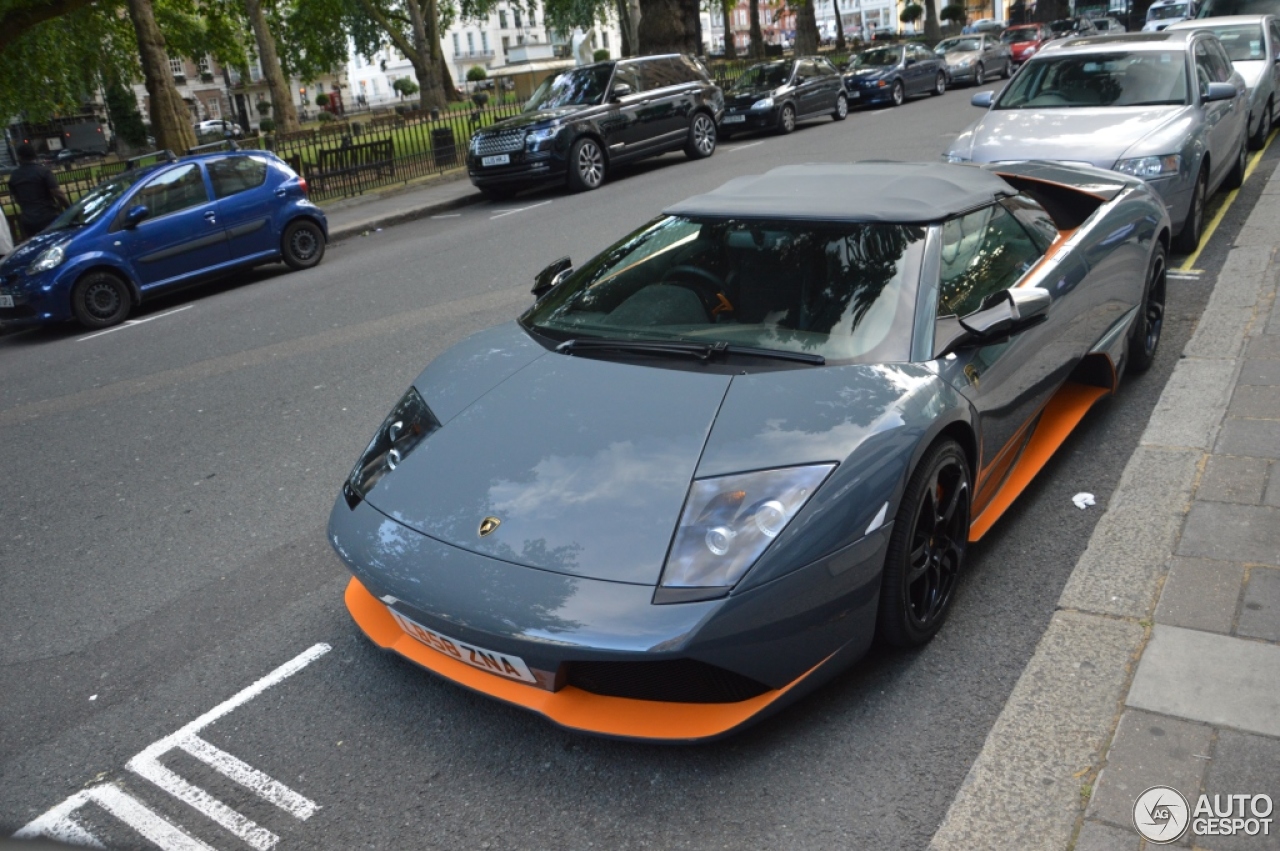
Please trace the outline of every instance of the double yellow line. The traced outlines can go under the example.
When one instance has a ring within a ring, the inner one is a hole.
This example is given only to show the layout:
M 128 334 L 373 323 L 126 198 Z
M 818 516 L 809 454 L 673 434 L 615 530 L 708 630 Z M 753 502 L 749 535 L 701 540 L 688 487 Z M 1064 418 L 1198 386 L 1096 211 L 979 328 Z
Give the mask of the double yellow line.
M 1196 261 L 1239 194 L 1239 188 L 1228 192 L 1219 204 L 1217 210 L 1204 229 L 1199 245 L 1196 250 L 1185 258 L 1181 264 L 1172 271 L 1187 273 L 1198 273 L 1202 270 L 1194 269 Z M 1262 149 L 1254 153 L 1249 161 L 1244 174 L 1244 182 L 1248 180 L 1279 131 L 1273 129 Z

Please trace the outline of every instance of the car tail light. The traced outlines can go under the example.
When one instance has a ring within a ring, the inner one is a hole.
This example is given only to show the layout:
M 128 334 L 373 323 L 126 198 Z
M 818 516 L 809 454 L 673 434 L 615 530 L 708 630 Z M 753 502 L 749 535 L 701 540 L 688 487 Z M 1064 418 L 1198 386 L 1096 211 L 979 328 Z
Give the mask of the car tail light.
M 305 178 L 299 177 L 298 180 L 299 186 L 301 191 L 304 196 L 308 196 L 308 184 Z

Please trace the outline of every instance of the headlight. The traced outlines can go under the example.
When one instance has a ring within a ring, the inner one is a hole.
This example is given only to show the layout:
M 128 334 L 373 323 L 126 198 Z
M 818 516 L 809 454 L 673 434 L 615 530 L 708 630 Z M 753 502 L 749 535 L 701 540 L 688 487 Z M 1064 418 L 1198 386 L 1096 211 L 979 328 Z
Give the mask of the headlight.
M 561 127 L 557 126 L 542 128 L 529 131 L 526 136 L 526 147 L 531 150 L 537 149 L 540 145 L 553 139 L 560 131 Z
M 769 109 L 774 106 L 774 101 L 772 97 L 767 97 L 757 101 L 752 105 L 751 110 L 760 110 Z
M 470 152 L 474 154 L 477 154 L 479 150 L 479 142 L 480 138 L 478 134 L 471 136 L 468 147 Z
M 55 268 L 64 262 L 65 258 L 65 253 L 64 246 L 59 245 L 43 251 L 30 266 L 28 272 L 40 272 Z
M 1023 55 L 1024 57 L 1028 57 L 1033 55 L 1037 52 L 1037 48 L 1034 46 L 1030 46 L 1024 50 Z
M 972 66 L 975 59 L 970 58 L 962 60 L 958 63 L 958 67 L 965 68 Z
M 1182 164 L 1180 155 L 1176 155 L 1152 156 L 1120 160 L 1115 163 L 1112 170 L 1141 178 L 1147 179 L 1180 172 Z
M 796 514 L 835 466 L 831 464 L 770 470 L 698 480 L 692 485 L 668 556 L 654 601 L 659 603 L 709 599 L 721 596 L 734 586 Z
M 439 428 L 440 424 L 417 391 L 411 387 L 386 418 L 356 464 L 347 481 L 346 495 L 350 505 L 364 498 L 381 477 L 398 466 L 429 434 Z

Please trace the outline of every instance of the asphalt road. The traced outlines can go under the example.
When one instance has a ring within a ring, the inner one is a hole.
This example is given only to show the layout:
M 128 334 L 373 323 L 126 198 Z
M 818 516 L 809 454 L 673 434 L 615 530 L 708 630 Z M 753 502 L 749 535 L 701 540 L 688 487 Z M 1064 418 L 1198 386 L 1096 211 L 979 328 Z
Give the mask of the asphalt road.
M 953 616 L 933 644 L 914 654 L 878 651 L 801 704 L 727 742 L 692 748 L 638 746 L 582 737 L 447 684 L 375 649 L 354 628 L 341 601 L 346 574 L 324 540 L 324 524 L 340 483 L 386 411 L 426 362 L 469 333 L 511 319 L 527 306 L 533 273 L 562 254 L 582 262 L 672 202 L 735 177 L 785 163 L 873 158 L 932 160 L 977 113 L 965 90 L 801 127 L 792 137 L 737 137 L 704 163 L 673 154 L 628 170 L 592 194 L 540 192 L 334 244 L 319 269 L 291 274 L 274 267 L 150 303 L 129 326 L 95 336 L 66 327 L 0 336 L 0 601 L 0 835 L 7 835 L 77 793 L 75 819 L 110 848 L 146 847 L 172 824 L 217 849 L 278 848 L 921 848 L 933 833 L 1040 636 L 1101 508 L 1078 510 L 1070 497 L 1087 490 L 1104 506 L 1208 294 L 1213 275 L 1263 180 L 1251 180 L 1197 264 L 1203 275 L 1171 281 L 1165 338 L 1155 368 L 1097 407 L 1010 513 L 972 553 Z M 232 761 L 170 736 L 317 644 L 309 664 L 229 707 L 195 732 Z M 155 760 L 173 772 L 146 779 L 125 764 L 150 746 Z M 112 781 L 129 796 L 124 803 L 99 790 Z

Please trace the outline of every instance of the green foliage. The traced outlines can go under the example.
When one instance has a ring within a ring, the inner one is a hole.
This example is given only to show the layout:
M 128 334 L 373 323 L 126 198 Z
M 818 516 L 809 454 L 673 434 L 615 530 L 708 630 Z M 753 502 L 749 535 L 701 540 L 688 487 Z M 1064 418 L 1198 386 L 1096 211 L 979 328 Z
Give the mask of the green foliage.
M 610 51 L 606 48 L 601 48 L 593 51 L 593 60 L 597 62 L 607 61 L 611 58 Z
M 317 115 L 317 120 L 322 123 L 327 123 L 336 120 L 336 118 L 331 112 L 323 111 Z
M 323 108 L 329 104 L 329 97 L 325 92 L 321 92 L 315 96 L 314 100 L 315 106 Z
M 413 80 L 407 77 L 402 77 L 393 81 L 392 86 L 393 90 L 402 96 L 411 96 L 418 93 L 420 89 L 419 85 Z
M 273 106 L 271 102 L 264 99 L 258 99 L 255 104 L 255 109 L 260 116 L 266 116 L 270 114 L 273 108 Z
M 265 133 L 272 133 L 276 128 L 274 120 L 267 118 L 262 118 L 259 123 L 260 130 Z
M 477 91 L 471 94 L 471 99 L 474 104 L 479 107 L 484 107 L 489 101 L 490 97 L 488 91 Z
M 962 24 L 966 19 L 966 13 L 963 5 L 954 4 L 950 4 L 943 7 L 939 13 L 939 18 L 944 21 L 948 21 Z
M 605 23 L 608 10 L 616 6 L 608 0 L 544 0 L 544 14 L 547 27 L 567 34 L 576 27 L 585 30 L 597 23 Z
M 136 100 L 131 90 L 114 78 L 105 88 L 105 100 L 114 130 L 117 136 L 131 147 L 140 148 L 146 146 L 147 136 L 147 129 L 138 110 Z
M 475 65 L 470 68 L 466 74 L 466 79 L 472 82 L 476 82 L 487 79 L 488 75 L 486 70 L 483 66 Z
M 900 14 L 900 20 L 907 23 L 913 23 L 922 19 L 924 15 L 924 9 L 922 5 L 915 3 L 908 3 L 904 8 Z

